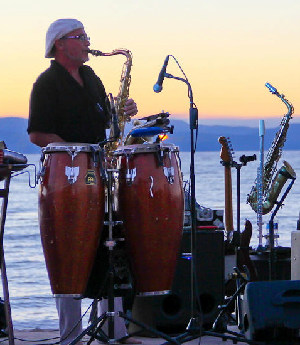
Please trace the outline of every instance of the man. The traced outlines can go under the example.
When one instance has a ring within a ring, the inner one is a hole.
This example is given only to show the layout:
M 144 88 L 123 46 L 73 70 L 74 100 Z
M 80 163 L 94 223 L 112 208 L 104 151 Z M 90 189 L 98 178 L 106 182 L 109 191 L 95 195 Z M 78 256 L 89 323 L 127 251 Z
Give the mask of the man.
M 31 142 L 41 147 L 46 147 L 49 143 L 56 142 L 98 143 L 105 139 L 105 130 L 109 125 L 110 118 L 105 89 L 101 81 L 90 67 L 83 65 L 89 60 L 88 53 L 90 42 L 87 36 L 82 23 L 75 19 L 59 19 L 51 24 L 46 35 L 46 45 L 45 58 L 55 58 L 51 62 L 51 66 L 39 76 L 34 85 L 31 93 L 28 131 Z M 81 301 L 68 297 L 56 298 L 59 318 L 61 345 L 68 344 L 82 332 L 81 319 Z M 133 100 L 129 99 L 125 104 L 124 111 L 129 116 L 137 115 L 137 106 Z M 122 329 L 118 337 L 126 336 L 125 324 L 121 324 Z M 130 343 L 137 343 L 133 338 Z
M 105 90 L 101 81 L 89 66 L 82 66 L 88 59 L 88 50 L 90 43 L 81 22 L 74 19 L 59 19 L 50 25 L 46 37 L 46 50 L 45 57 L 50 58 L 54 56 L 55 60 L 51 61 L 51 67 L 41 74 L 34 85 L 31 96 L 28 132 L 31 140 L 34 144 L 43 147 L 52 142 L 79 142 L 96 143 L 105 139 L 105 129 L 108 125 L 109 116 L 105 102 L 106 98 Z M 130 99 L 126 102 L 124 110 L 127 115 L 132 116 L 138 112 L 134 100 Z

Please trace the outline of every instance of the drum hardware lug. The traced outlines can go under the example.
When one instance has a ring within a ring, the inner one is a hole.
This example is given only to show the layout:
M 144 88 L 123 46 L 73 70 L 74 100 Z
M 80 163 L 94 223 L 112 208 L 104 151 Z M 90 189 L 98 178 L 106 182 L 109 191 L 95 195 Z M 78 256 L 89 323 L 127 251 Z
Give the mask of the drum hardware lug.
M 93 152 L 94 165 L 96 168 L 99 164 L 100 175 L 103 181 L 105 181 L 107 179 L 106 172 L 103 166 L 104 157 L 103 152 L 103 150 L 100 150 L 97 155 L 95 154 L 97 153 Z
M 164 170 L 164 174 L 166 177 L 169 183 L 172 184 L 174 183 L 174 175 L 175 177 L 174 168 L 172 167 L 164 167 L 163 170 Z
M 99 161 L 98 157 L 98 153 L 97 155 L 95 151 L 92 151 L 92 159 L 94 167 L 98 167 L 98 159 Z
M 159 166 L 163 166 L 163 162 L 164 154 L 162 150 L 158 151 L 156 153 L 158 160 L 158 164 Z
M 132 168 L 134 169 L 127 169 L 126 178 L 127 185 L 128 184 L 132 184 L 136 176 L 136 168 Z
M 46 171 L 46 167 L 44 165 L 38 173 L 37 176 L 37 181 L 43 177 L 44 177 Z
M 76 157 L 79 152 L 81 152 L 80 150 L 78 151 L 69 149 L 65 151 L 71 156 L 72 161 L 72 163 L 75 157 Z
M 45 154 L 43 151 L 41 154 L 40 160 L 40 164 L 43 164 L 45 158 Z

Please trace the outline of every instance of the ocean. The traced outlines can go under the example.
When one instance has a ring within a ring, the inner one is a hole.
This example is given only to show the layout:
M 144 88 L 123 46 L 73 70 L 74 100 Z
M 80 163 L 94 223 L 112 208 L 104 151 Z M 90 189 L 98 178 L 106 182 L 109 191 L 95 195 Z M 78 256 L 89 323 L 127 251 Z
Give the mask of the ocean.
M 7 215 L 4 234 L 4 246 L 13 323 L 15 329 L 58 329 L 57 315 L 54 300 L 51 293 L 40 240 L 38 217 L 38 185 L 34 188 L 35 173 L 34 166 L 39 171 L 39 163 L 40 155 L 27 155 L 30 165 L 23 174 L 13 177 L 11 181 Z M 195 156 L 196 201 L 201 205 L 213 209 L 224 209 L 224 168 L 220 162 L 220 152 L 197 152 Z M 291 231 L 295 231 L 300 209 L 299 197 L 300 193 L 300 186 L 296 180 L 277 215 L 277 219 L 279 226 L 279 246 L 290 246 Z M 240 168 L 240 190 L 241 200 L 240 204 L 241 226 L 242 231 L 245 218 L 249 219 L 253 225 L 253 233 L 251 244 L 255 248 L 258 244 L 257 215 L 246 202 L 247 195 L 254 184 L 259 164 L 258 159 Z M 284 151 L 278 165 L 279 169 L 283 159 L 289 162 L 296 172 L 300 172 L 300 151 Z M 185 181 L 189 181 L 190 167 L 190 152 L 180 152 L 181 168 Z M 236 229 L 236 209 L 237 173 L 236 168 L 231 168 L 234 223 Z M 258 152 L 236 152 L 233 158 L 238 164 L 240 155 L 251 155 L 255 154 L 259 157 Z M 83 314 L 90 305 L 92 300 L 86 298 L 83 302 Z M 264 225 L 264 234 L 271 212 L 263 217 Z M 87 324 L 88 312 L 84 319 L 84 324 Z M 283 188 L 283 193 L 290 182 L 287 182 Z

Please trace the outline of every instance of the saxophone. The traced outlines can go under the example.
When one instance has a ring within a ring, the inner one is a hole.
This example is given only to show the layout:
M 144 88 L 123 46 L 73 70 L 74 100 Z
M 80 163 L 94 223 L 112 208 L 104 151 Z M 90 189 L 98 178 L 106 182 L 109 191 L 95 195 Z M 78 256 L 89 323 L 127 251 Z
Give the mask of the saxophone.
M 110 139 L 106 145 L 106 149 L 109 154 L 116 149 L 119 145 L 123 144 L 124 131 L 126 122 L 130 122 L 130 116 L 126 116 L 124 110 L 124 106 L 128 98 L 129 94 L 129 88 L 131 80 L 131 75 L 130 75 L 132 63 L 132 55 L 130 51 L 126 49 L 116 49 L 109 53 L 104 53 L 98 50 L 88 50 L 88 52 L 95 56 L 102 56 L 125 55 L 126 60 L 123 66 L 120 82 L 120 86 L 118 95 L 115 100 L 110 94 L 110 100 L 112 112 L 112 119 L 110 129 Z M 116 135 L 116 124 L 119 130 Z M 114 121 L 114 116 L 116 116 L 116 121 Z M 117 120 L 117 124 L 115 123 Z
M 279 97 L 287 107 L 288 111 L 281 121 L 280 128 L 276 134 L 267 155 L 263 170 L 263 179 L 262 186 L 258 186 L 257 179 L 248 196 L 247 201 L 255 212 L 258 212 L 258 198 L 259 188 L 262 188 L 262 194 L 263 198 L 262 207 L 262 214 L 266 214 L 272 210 L 283 187 L 287 180 L 296 178 L 296 173 L 288 162 L 284 161 L 284 165 L 277 171 L 277 164 L 281 156 L 283 147 L 285 142 L 290 120 L 294 111 L 292 104 L 287 100 L 285 98 L 283 94 L 279 94 L 276 88 L 266 82 L 265 86 L 269 88 L 269 91 Z M 273 180 L 274 173 L 276 175 Z

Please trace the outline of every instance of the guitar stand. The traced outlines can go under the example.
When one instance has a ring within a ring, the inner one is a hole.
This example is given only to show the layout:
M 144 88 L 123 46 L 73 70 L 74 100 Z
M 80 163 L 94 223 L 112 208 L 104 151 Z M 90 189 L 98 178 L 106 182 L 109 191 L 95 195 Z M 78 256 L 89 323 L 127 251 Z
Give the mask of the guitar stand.
M 249 344 L 258 344 L 256 342 L 245 339 L 243 333 L 232 332 L 228 330 L 225 324 L 228 318 L 228 314 L 231 318 L 231 312 L 232 304 L 235 303 L 236 315 L 235 321 L 239 329 L 243 330 L 243 325 L 242 306 L 241 295 L 246 285 L 249 281 L 249 277 L 250 275 L 247 266 L 242 267 L 246 274 L 242 274 L 239 269 L 240 264 L 239 263 L 238 255 L 241 248 L 240 215 L 240 171 L 242 166 L 246 166 L 248 162 L 256 160 L 256 155 L 248 156 L 242 155 L 240 159 L 241 164 L 234 161 L 230 163 L 226 162 L 220 162 L 224 165 L 229 164 L 237 169 L 237 230 L 233 232 L 232 240 L 235 250 L 236 267 L 233 268 L 235 272 L 233 275 L 236 282 L 236 289 L 233 295 L 231 296 L 226 304 L 220 307 L 221 310 L 214 323 L 212 329 L 213 332 L 209 331 L 204 333 L 212 336 L 221 337 L 223 340 L 230 339 L 234 341 L 245 342 Z M 236 337 L 225 335 L 225 333 L 231 333 Z
M 180 345 L 177 341 L 163 333 L 156 330 L 148 326 L 129 317 L 120 311 L 115 312 L 114 301 L 114 278 L 115 276 L 113 259 L 114 259 L 113 251 L 116 245 L 116 241 L 113 237 L 113 228 L 121 223 L 118 221 L 113 221 L 113 179 L 114 179 L 113 174 L 119 171 L 116 169 L 106 169 L 107 175 L 107 195 L 108 221 L 104 224 L 108 226 L 108 239 L 105 244 L 108 248 L 108 280 L 107 289 L 108 311 L 103 313 L 100 317 L 96 318 L 85 330 L 72 341 L 69 345 L 75 345 L 86 335 L 91 336 L 87 343 L 87 344 L 91 344 L 95 339 L 106 342 L 108 344 L 115 344 L 119 341 L 130 337 L 131 335 L 126 336 L 119 339 L 115 339 L 114 332 L 114 317 L 116 316 L 133 323 L 145 330 L 150 332 L 154 335 L 164 339 L 169 343 L 173 343 L 175 345 Z M 107 319 L 108 325 L 108 334 L 103 333 L 102 327 Z
M 244 288 L 249 281 L 248 276 L 245 277 L 236 266 L 234 269 L 235 273 L 233 274 L 234 278 L 236 281 L 236 290 L 232 296 L 231 296 L 226 304 L 222 306 L 219 306 L 220 310 L 221 310 L 216 319 L 214 322 L 212 329 L 213 331 L 222 332 L 229 332 L 225 326 L 224 325 L 224 317 L 226 313 L 228 316 L 228 310 L 231 310 L 231 307 L 234 301 L 235 303 L 236 301 L 242 292 L 243 292 Z M 240 309 L 238 308 L 237 318 L 234 320 L 237 324 L 238 322 L 238 318 L 240 318 Z M 242 336 L 242 333 L 238 335 Z M 232 318 L 231 314 L 229 316 Z M 233 333 L 238 334 L 238 333 L 233 332 Z

